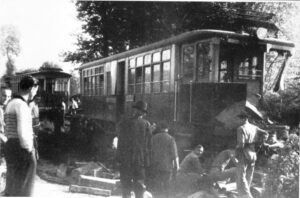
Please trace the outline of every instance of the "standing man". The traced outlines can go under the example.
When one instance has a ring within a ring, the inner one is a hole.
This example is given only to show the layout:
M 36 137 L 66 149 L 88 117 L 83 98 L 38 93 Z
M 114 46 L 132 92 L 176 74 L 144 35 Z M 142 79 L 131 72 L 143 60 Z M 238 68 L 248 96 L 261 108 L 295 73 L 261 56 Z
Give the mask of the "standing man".
M 268 134 L 268 132 L 248 122 L 248 113 L 244 111 L 238 116 L 243 124 L 237 129 L 237 137 L 236 156 L 238 160 L 237 169 L 237 187 L 238 193 L 240 198 L 253 198 L 250 191 L 250 187 L 252 180 L 255 164 L 257 158 L 255 150 L 255 143 L 258 139 L 259 134 Z
M 5 127 L 4 118 L 4 112 L 7 105 L 11 98 L 12 92 L 10 88 L 4 87 L 2 88 L 1 89 L 1 96 L 0 101 L 1 99 L 0 110 L 0 135 L 1 153 L 1 158 L 2 156 L 2 146 L 7 140 L 7 139 L 4 133 L 4 125 Z
M 147 102 L 139 101 L 133 105 L 134 112 L 132 117 L 128 119 L 121 121 L 117 129 L 118 135 L 117 159 L 120 164 L 120 176 L 122 188 L 122 197 L 127 198 L 131 197 L 131 191 L 133 187 L 135 194 L 135 198 L 142 198 L 144 193 L 146 189 L 145 182 L 146 177 L 145 174 L 146 169 L 150 166 L 151 139 L 152 133 L 153 128 L 148 121 L 143 118 L 146 115 L 148 108 Z
M 175 140 L 168 132 L 168 127 L 166 123 L 160 123 L 158 126 L 159 132 L 153 136 L 152 141 L 152 165 L 154 176 L 154 184 L 155 188 L 159 193 L 164 195 L 165 197 L 169 197 L 169 193 L 172 176 L 172 171 L 174 175 L 179 168 L 179 160 L 177 150 L 177 146 Z M 173 172 L 174 169 L 176 172 Z
M 12 99 L 7 106 L 5 112 L 5 133 L 8 139 L 7 143 L 5 145 L 5 156 L 7 164 L 7 170 L 9 174 L 7 176 L 7 187 L 5 191 L 5 196 L 31 196 L 33 188 L 37 162 L 36 163 L 36 158 L 34 144 L 34 136 L 32 122 L 31 110 L 28 104 L 28 102 L 34 98 L 38 90 L 38 80 L 31 76 L 24 76 L 19 83 L 20 90 L 19 94 Z

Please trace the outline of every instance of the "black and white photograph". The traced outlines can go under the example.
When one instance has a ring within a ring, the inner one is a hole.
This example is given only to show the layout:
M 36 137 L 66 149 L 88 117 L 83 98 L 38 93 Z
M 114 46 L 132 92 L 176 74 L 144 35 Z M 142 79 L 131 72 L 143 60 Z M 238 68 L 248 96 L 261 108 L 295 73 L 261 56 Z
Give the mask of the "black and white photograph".
M 214 1 L 193 0 L 189 1 L 143 1 L 17 0 L 0 0 L 0 197 L 66 197 L 83 198 L 87 197 L 134 198 L 299 198 L 300 71 L 300 1 Z

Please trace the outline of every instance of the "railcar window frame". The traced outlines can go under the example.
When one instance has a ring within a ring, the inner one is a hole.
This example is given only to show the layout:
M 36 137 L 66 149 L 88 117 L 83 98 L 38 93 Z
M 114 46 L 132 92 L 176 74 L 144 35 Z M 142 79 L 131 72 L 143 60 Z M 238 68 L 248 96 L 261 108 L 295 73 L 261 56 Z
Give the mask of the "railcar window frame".
M 104 94 L 104 64 L 103 64 L 90 68 L 85 69 L 82 71 L 83 79 L 83 92 L 85 96 L 103 96 Z
M 132 94 L 151 94 L 156 93 L 169 92 L 170 88 L 170 82 L 171 76 L 170 78 L 171 62 L 171 47 L 169 46 L 167 47 L 158 49 L 150 51 L 130 57 L 129 56 L 128 63 L 128 89 L 127 94 L 131 95 Z M 167 68 L 167 72 L 165 72 L 165 68 Z M 159 71 L 155 74 L 155 70 Z

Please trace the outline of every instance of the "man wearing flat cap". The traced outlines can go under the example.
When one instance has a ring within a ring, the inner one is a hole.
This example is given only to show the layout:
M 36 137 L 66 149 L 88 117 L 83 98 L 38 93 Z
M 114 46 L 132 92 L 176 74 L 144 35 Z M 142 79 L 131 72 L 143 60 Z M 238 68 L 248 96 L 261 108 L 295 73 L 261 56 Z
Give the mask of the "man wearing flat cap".
M 145 169 L 150 166 L 151 144 L 151 139 L 153 128 L 149 122 L 143 118 L 147 114 L 148 106 L 147 102 L 141 101 L 137 101 L 132 107 L 134 112 L 132 117 L 124 120 L 119 123 L 117 128 L 118 136 L 117 159 L 120 165 L 120 175 L 122 190 L 122 197 L 127 198 L 131 197 L 131 190 L 135 191 L 135 198 L 142 198 L 144 193 L 146 189 L 145 182 Z
M 257 158 L 255 150 L 255 144 L 258 140 L 259 135 L 268 134 L 268 132 L 252 124 L 248 121 L 249 115 L 247 111 L 243 111 L 237 116 L 240 120 L 242 125 L 237 129 L 237 135 L 236 158 L 238 159 L 237 168 L 237 187 L 238 193 L 240 198 L 253 198 L 250 191 L 250 187 L 252 180 L 255 164 Z

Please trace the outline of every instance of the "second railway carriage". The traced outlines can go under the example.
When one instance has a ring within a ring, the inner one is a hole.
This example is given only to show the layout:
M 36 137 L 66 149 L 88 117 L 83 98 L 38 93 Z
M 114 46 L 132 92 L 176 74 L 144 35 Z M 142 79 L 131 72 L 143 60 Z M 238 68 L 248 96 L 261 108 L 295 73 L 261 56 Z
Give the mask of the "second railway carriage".
M 106 132 L 113 133 L 117 122 L 125 115 L 130 115 L 132 104 L 140 99 L 149 103 L 150 109 L 147 118 L 152 122 L 165 121 L 169 123 L 176 137 L 179 147 L 183 148 L 188 147 L 197 142 L 208 143 L 220 136 L 221 144 L 225 139 L 234 140 L 233 135 L 237 126 L 235 115 L 246 105 L 258 106 L 265 93 L 277 87 L 280 77 L 294 46 L 291 42 L 244 33 L 207 29 L 187 32 L 161 41 L 98 60 L 84 64 L 80 68 L 83 116 L 94 120 L 101 125 Z
M 40 118 L 42 120 L 47 119 L 54 122 L 55 128 L 60 128 L 56 126 L 58 121 L 58 117 L 61 115 L 64 116 L 60 113 L 61 109 L 61 104 L 63 100 L 67 104 L 70 92 L 70 79 L 71 75 L 65 72 L 64 73 L 61 69 L 52 69 L 44 69 L 37 71 L 26 72 L 16 73 L 17 74 L 6 78 L 5 80 L 8 85 L 7 86 L 11 87 L 13 93 L 17 93 L 19 90 L 19 83 L 22 78 L 27 75 L 30 75 L 37 78 L 39 81 L 39 87 L 37 95 L 41 98 L 39 104 Z

